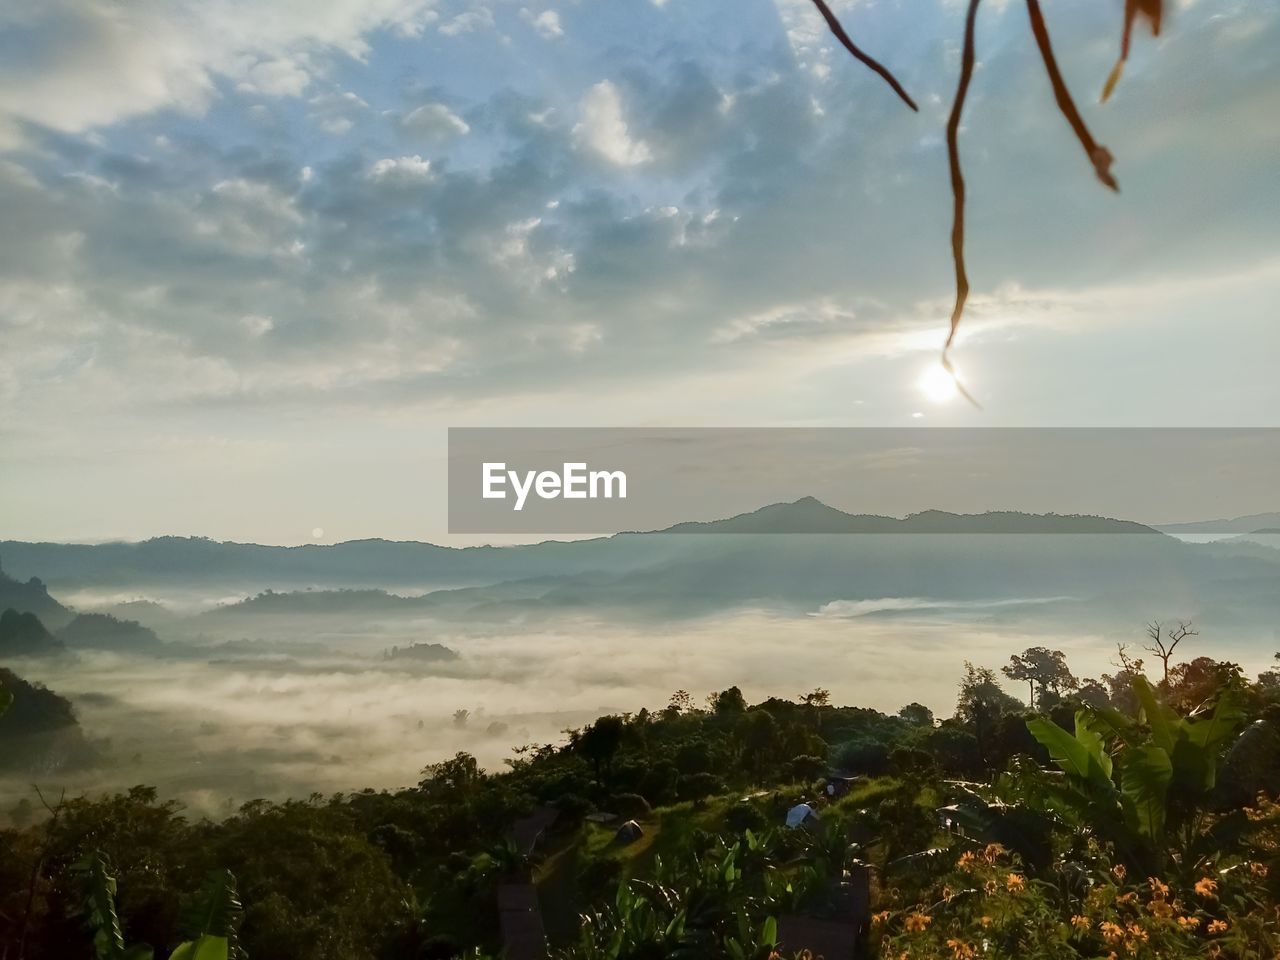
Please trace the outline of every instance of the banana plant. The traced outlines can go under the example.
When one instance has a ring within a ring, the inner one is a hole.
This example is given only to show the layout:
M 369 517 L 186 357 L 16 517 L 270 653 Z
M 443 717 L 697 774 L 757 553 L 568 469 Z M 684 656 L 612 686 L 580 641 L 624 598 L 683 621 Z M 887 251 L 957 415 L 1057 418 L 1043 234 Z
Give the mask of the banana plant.
M 211 876 L 198 901 L 193 926 L 200 931 L 196 939 L 182 944 L 170 954 L 169 960 L 246 960 L 235 937 L 241 910 L 234 877 L 229 871 Z M 116 904 L 117 882 L 105 852 L 95 851 L 75 866 L 87 876 L 89 889 L 86 905 L 87 922 L 94 931 L 93 941 L 96 960 L 154 960 L 153 948 L 143 944 L 126 946 Z
M 126 946 L 116 906 L 117 884 L 106 855 L 100 851 L 95 851 L 75 866 L 88 877 L 88 897 L 85 905 L 88 923 L 94 931 L 93 943 L 96 960 L 153 960 L 153 949 L 145 945 Z
M 228 871 L 222 871 L 211 876 L 198 903 L 196 914 L 198 935 L 195 940 L 183 943 L 173 951 L 168 960 L 243 960 L 244 954 L 239 948 L 236 935 L 242 910 L 234 876 Z
M 1061 789 L 1051 791 L 1051 799 L 1059 810 L 1113 843 L 1118 853 L 1137 868 L 1158 869 L 1170 852 L 1170 839 L 1179 840 L 1183 854 L 1204 847 L 1198 841 L 1206 822 L 1205 816 L 1224 752 L 1241 727 L 1245 716 L 1236 687 L 1225 686 L 1214 702 L 1183 718 L 1161 702 L 1144 676 L 1132 680 L 1141 715 L 1135 719 L 1113 710 L 1086 708 L 1076 713 L 1074 733 L 1066 730 L 1044 716 L 1027 721 L 1030 732 L 1048 751 L 1053 762 L 1066 776 Z

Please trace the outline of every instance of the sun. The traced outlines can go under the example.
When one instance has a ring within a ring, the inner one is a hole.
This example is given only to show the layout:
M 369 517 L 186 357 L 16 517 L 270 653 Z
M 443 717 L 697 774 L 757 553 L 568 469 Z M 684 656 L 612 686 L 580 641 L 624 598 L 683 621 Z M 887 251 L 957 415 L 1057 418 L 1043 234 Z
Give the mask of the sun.
M 316 527 L 312 529 L 311 534 L 312 538 L 318 540 L 324 537 L 324 529 L 320 527 Z
M 956 377 L 939 363 L 935 363 L 924 370 L 918 380 L 917 385 L 926 398 L 935 403 L 942 404 L 950 401 L 959 395 L 959 390 Z

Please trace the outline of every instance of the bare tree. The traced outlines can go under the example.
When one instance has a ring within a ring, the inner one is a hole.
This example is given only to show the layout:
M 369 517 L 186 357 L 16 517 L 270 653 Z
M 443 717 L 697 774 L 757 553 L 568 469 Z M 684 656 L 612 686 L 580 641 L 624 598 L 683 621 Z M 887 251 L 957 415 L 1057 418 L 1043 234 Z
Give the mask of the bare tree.
M 1170 628 L 1159 621 L 1153 621 L 1147 625 L 1147 634 L 1153 645 L 1144 646 L 1145 650 L 1157 657 L 1162 662 L 1163 672 L 1162 682 L 1167 684 L 1170 670 L 1170 662 L 1178 645 L 1186 638 L 1198 636 L 1198 631 L 1193 629 L 1190 622 L 1179 620 L 1176 626 Z

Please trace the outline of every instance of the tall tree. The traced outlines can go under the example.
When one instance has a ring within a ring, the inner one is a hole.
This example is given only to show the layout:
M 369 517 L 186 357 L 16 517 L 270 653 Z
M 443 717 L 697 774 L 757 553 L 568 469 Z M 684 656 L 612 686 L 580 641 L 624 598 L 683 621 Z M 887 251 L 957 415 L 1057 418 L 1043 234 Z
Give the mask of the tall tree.
M 1038 646 L 1029 648 L 1022 653 L 1011 656 L 1009 665 L 1002 668 L 1004 675 L 1010 679 L 1024 681 L 1029 684 L 1029 706 L 1034 709 L 1038 706 L 1044 707 L 1044 695 L 1047 690 L 1057 697 L 1063 692 L 1078 689 L 1078 681 L 1067 666 L 1065 654 L 1061 651 Z M 1036 696 L 1037 684 L 1040 690 L 1040 698 Z

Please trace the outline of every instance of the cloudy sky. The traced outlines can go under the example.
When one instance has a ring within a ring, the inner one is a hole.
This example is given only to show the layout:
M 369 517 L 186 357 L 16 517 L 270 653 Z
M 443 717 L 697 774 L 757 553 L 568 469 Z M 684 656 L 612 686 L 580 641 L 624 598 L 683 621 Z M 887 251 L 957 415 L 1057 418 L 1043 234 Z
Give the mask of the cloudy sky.
M 1053 105 L 1021 2 L 988 0 L 980 13 L 979 62 L 962 136 L 970 188 L 972 309 L 956 358 L 984 410 L 938 401 L 918 386 L 942 341 L 950 297 L 949 202 L 943 129 L 955 80 L 963 9 L 957 0 L 849 0 L 834 5 L 855 37 L 893 68 L 922 107 L 915 115 L 833 43 L 807 0 L 0 0 L 0 537 L 84 540 L 177 533 L 285 543 L 373 536 L 444 539 L 444 430 L 451 425 L 1274 425 L 1280 404 L 1280 327 L 1280 9 L 1270 0 L 1180 0 L 1161 40 L 1141 34 L 1114 101 L 1099 107 L 1096 96 L 1117 52 L 1121 0 L 1046 3 L 1062 66 L 1098 137 L 1116 156 L 1121 195 L 1102 190 Z

